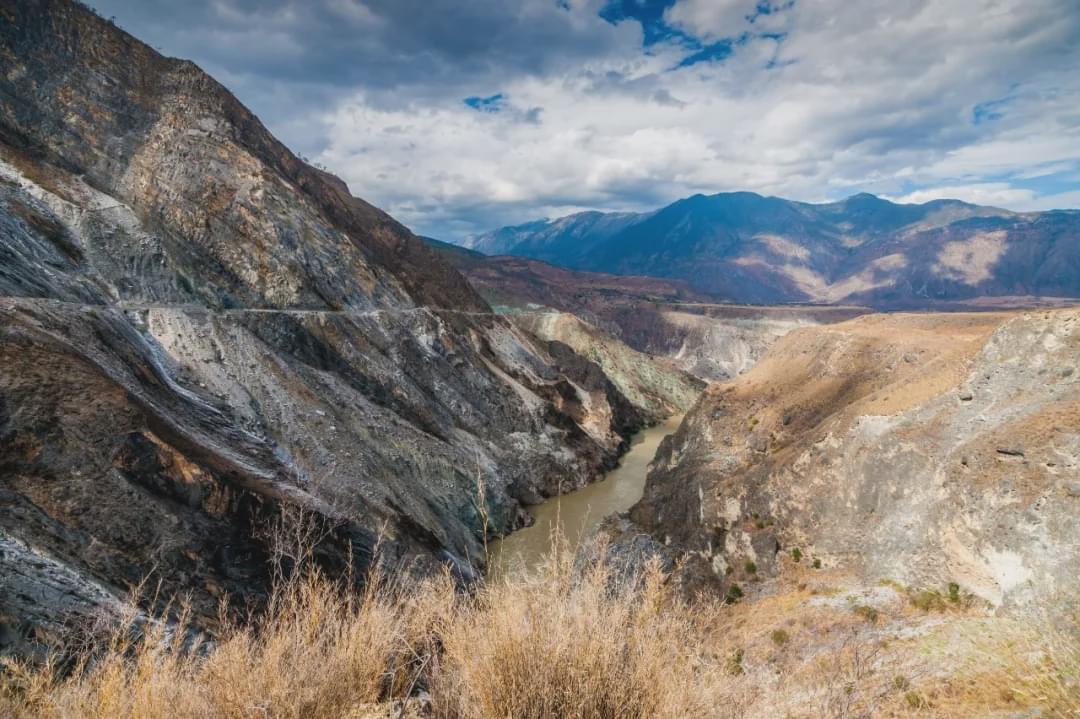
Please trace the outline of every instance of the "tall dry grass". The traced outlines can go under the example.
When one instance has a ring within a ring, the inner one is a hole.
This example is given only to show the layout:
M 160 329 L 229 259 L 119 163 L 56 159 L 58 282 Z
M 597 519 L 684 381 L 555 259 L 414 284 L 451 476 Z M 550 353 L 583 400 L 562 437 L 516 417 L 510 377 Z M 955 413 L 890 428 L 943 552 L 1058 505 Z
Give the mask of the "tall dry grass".
M 863 719 L 880 716 L 911 717 L 995 716 L 1039 706 L 1042 717 L 1080 718 L 1080 634 L 1067 628 L 996 647 L 992 657 L 978 664 L 978 675 L 963 680 L 964 690 L 945 691 L 915 680 L 919 673 L 894 668 L 905 656 L 902 642 L 843 640 L 851 611 L 817 617 L 792 616 L 810 605 L 781 597 L 732 607 L 702 599 L 689 606 L 675 596 L 655 566 L 631 586 L 623 584 L 601 563 L 582 568 L 565 552 L 555 554 L 534 576 L 509 575 L 463 594 L 448 575 L 409 585 L 373 575 L 361 594 L 347 592 L 315 571 L 283 581 L 260 621 L 227 627 L 209 644 L 192 643 L 181 618 L 169 624 L 126 621 L 103 647 L 84 654 L 73 670 L 8 662 L 0 673 L 0 717 L 61 719 L 348 718 L 401 715 L 392 700 L 426 696 L 422 715 L 438 719 L 714 717 Z M 774 640 L 776 627 L 787 627 L 783 644 Z M 950 679 L 937 665 L 927 675 Z M 872 637 L 880 623 L 864 630 Z M 881 651 L 900 652 L 889 660 Z
M 351 716 L 362 706 L 428 691 L 433 716 L 458 719 L 497 717 L 713 717 L 723 672 L 707 651 L 704 609 L 687 607 L 670 594 L 656 569 L 635 589 L 617 587 L 601 564 L 579 575 L 568 560 L 552 561 L 538 576 L 488 584 L 467 595 L 457 591 L 449 576 L 408 586 L 373 576 L 360 596 L 352 596 L 316 572 L 283 585 L 258 625 L 228 627 L 213 644 L 191 646 L 180 627 L 158 623 L 136 633 L 134 620 L 116 630 L 104 651 L 83 657 L 74 671 L 61 672 L 58 666 L 8 663 L 0 697 L 0 716 L 111 719 L 280 717 L 314 719 Z
M 1047 719 L 1080 719 L 1080 621 L 1046 620 L 1020 631 L 984 643 L 978 666 L 970 672 L 973 676 L 969 692 L 986 701 L 995 701 L 1000 704 L 1039 708 L 1037 716 Z
M 590 718 L 595 717 L 692 717 L 716 715 L 726 684 L 721 660 L 710 653 L 711 615 L 719 606 L 702 603 L 690 609 L 669 591 L 658 568 L 649 568 L 639 588 L 613 587 L 613 577 L 603 565 L 596 565 L 575 580 L 572 567 L 553 559 L 538 577 L 510 579 L 489 586 L 459 606 L 443 632 L 439 671 L 433 678 L 432 692 L 438 717 Z
M 444 606 L 454 589 L 449 581 L 434 581 L 413 592 L 376 578 L 361 596 L 351 596 L 315 572 L 286 585 L 274 597 L 259 626 L 229 626 L 212 645 L 191 644 L 182 621 L 173 624 L 153 623 L 138 629 L 134 621 L 123 622 L 103 651 L 82 657 L 73 671 L 62 671 L 55 663 L 38 666 L 9 662 L 0 703 L 0 716 L 114 719 L 279 717 L 283 718 L 342 717 L 354 706 L 406 693 L 416 659 L 414 648 L 426 640 L 413 632 Z

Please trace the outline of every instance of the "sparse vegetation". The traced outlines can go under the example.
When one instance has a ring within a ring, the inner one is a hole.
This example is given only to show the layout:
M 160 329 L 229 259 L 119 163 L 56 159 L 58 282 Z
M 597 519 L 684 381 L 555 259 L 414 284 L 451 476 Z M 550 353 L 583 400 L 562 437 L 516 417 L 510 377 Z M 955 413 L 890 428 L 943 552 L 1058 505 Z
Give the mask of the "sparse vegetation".
M 1074 719 L 1080 716 L 1080 620 L 1074 618 L 1071 622 L 1049 619 L 1039 622 L 1038 629 L 1029 629 L 1021 634 L 995 637 L 984 649 L 984 653 L 974 671 L 971 693 L 980 697 L 993 697 L 1007 706 L 1040 707 L 1040 713 L 1030 715 L 1055 719 Z
M 744 568 L 747 574 L 753 575 L 757 573 L 758 569 L 756 564 L 753 560 L 749 560 L 745 562 Z
M 781 628 L 771 631 L 770 638 L 774 645 L 781 646 L 781 647 L 785 645 L 790 641 L 790 637 L 787 631 Z
M 909 602 L 914 606 L 922 611 L 945 611 L 951 609 L 963 609 L 977 604 L 978 600 L 974 595 L 962 591 L 959 585 L 955 583 L 949 583 L 944 594 L 937 589 L 906 590 Z
M 866 605 L 856 605 L 853 609 L 854 613 L 862 618 L 869 623 L 875 623 L 879 617 L 879 613 L 876 608 Z
M 792 559 L 795 563 L 799 563 L 803 556 L 801 551 L 798 547 L 791 549 L 791 555 Z

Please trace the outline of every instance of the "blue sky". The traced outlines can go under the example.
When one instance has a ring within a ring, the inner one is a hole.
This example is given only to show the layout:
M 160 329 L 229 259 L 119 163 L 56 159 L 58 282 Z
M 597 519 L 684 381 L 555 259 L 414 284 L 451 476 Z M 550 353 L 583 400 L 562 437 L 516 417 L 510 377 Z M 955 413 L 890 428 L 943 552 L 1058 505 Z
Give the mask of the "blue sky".
M 1057 0 L 334 0 L 90 0 L 95 9 L 167 54 L 192 59 L 231 89 L 290 147 L 342 176 L 353 192 L 387 210 L 418 232 L 451 240 L 506 224 L 587 209 L 646 210 L 694 193 L 749 190 L 807 201 L 831 200 L 865 191 L 905 201 L 952 197 L 1021 210 L 1080 206 L 1080 3 Z

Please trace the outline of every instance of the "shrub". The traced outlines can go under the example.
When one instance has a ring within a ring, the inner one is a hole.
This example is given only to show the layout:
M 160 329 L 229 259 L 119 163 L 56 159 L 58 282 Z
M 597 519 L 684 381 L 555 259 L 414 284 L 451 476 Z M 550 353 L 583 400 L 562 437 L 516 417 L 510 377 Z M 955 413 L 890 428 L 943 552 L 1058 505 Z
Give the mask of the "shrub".
M 955 604 L 959 603 L 961 598 L 960 593 L 960 588 L 958 584 L 953 582 L 948 584 L 948 595 L 949 601 Z
M 821 560 L 817 558 L 815 558 L 812 563 L 812 568 L 816 569 L 820 569 L 822 566 Z
M 770 635 L 771 641 L 778 646 L 785 646 L 790 640 L 790 636 L 784 629 L 780 628 L 773 631 Z
M 751 574 L 756 574 L 758 569 L 755 561 L 747 560 L 744 566 L 746 573 Z
M 909 593 L 909 600 L 913 606 L 920 610 L 925 612 L 934 611 L 941 611 L 947 608 L 944 598 L 939 591 L 933 590 L 925 589 Z
M 742 663 L 744 658 L 744 651 L 740 648 L 734 648 L 729 654 L 726 661 L 725 666 L 727 673 L 733 676 L 739 676 L 744 674 L 744 668 Z
M 796 563 L 800 563 L 802 556 L 802 551 L 797 547 L 791 550 L 791 554 L 792 560 Z
M 733 584 L 729 586 L 725 595 L 725 600 L 729 603 L 735 603 L 744 596 L 744 594 L 741 588 L 738 584 Z
M 858 605 L 853 608 L 853 612 L 869 623 L 875 623 L 879 617 L 879 613 L 877 609 L 873 607 L 865 605 Z

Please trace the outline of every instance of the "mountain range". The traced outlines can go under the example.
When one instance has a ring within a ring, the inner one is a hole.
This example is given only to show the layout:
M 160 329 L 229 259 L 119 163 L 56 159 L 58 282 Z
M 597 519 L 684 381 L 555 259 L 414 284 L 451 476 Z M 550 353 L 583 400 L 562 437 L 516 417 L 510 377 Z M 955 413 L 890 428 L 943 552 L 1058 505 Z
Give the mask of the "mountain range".
M 1047 298 L 1080 296 L 1080 210 L 1020 212 L 944 199 L 920 204 L 899 204 L 865 193 L 834 203 L 812 204 L 742 192 L 690 196 L 650 213 L 583 212 L 558 219 L 530 222 L 467 238 L 462 245 L 489 255 L 515 255 L 538 259 L 572 269 L 685 280 L 692 288 L 721 300 L 750 303 L 789 303 L 858 304 L 884 308 L 925 307 L 984 301 L 988 298 Z

